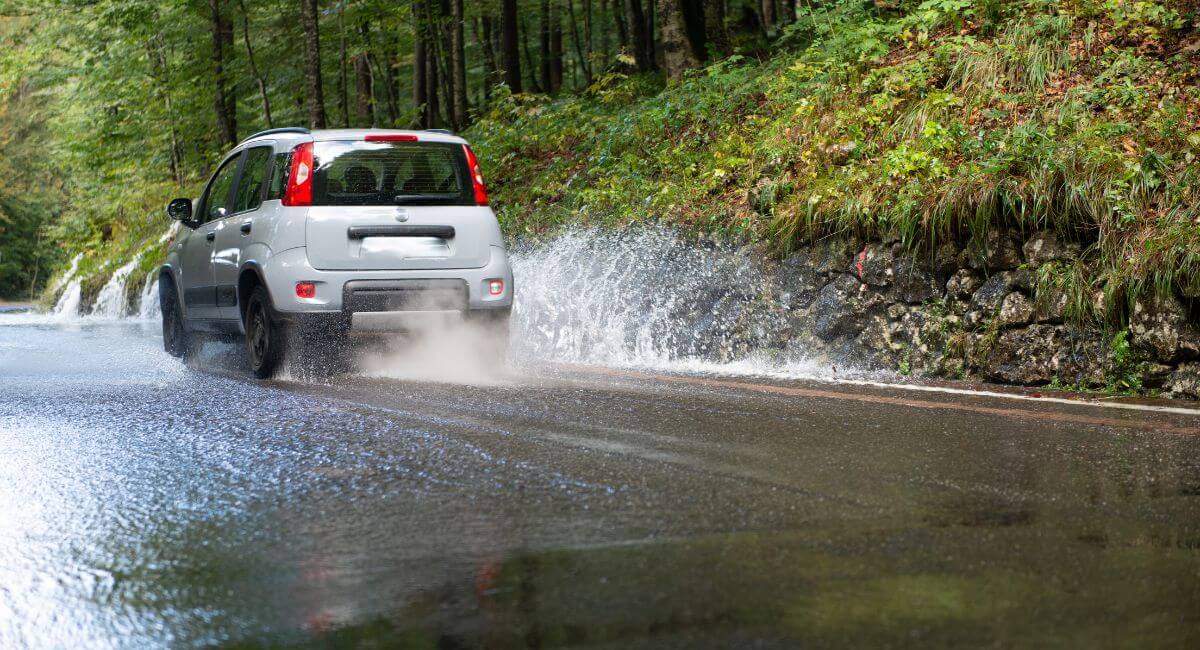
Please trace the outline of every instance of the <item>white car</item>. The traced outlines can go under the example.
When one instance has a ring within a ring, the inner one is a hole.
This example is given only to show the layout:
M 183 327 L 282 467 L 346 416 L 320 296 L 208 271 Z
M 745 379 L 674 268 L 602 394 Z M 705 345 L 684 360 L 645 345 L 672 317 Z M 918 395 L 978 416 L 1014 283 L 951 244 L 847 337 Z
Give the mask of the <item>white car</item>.
M 465 140 L 442 131 L 358 130 L 318 130 L 281 127 L 249 136 L 225 156 L 198 199 L 174 199 L 167 207 L 168 216 L 184 224 L 159 272 L 164 348 L 175 357 L 188 355 L 197 337 L 205 335 L 244 335 L 251 369 L 260 377 L 270 377 L 278 368 L 288 345 L 321 346 L 353 332 L 405 330 L 413 318 L 432 312 L 482 322 L 498 351 L 506 349 L 513 294 L 512 275 L 497 218 L 488 204 L 486 188 L 475 156 Z

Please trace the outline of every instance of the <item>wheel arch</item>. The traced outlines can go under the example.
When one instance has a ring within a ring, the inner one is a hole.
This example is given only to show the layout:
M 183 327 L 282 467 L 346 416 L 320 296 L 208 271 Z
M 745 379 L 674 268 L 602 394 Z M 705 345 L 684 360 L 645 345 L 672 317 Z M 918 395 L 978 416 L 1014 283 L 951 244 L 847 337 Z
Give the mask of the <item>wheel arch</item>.
M 261 268 L 257 262 L 247 262 L 239 272 L 237 283 L 237 296 L 239 319 L 244 325 L 246 311 L 251 294 L 257 286 L 267 287 Z

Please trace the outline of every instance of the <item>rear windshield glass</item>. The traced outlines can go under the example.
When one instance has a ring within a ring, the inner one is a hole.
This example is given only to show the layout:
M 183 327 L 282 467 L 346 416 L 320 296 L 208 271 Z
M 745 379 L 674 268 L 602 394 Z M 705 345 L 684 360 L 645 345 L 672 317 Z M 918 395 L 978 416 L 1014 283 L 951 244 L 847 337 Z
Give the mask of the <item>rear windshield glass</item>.
M 406 142 L 322 141 L 314 144 L 315 167 L 313 204 L 319 206 L 406 205 L 475 205 L 462 145 L 449 143 Z

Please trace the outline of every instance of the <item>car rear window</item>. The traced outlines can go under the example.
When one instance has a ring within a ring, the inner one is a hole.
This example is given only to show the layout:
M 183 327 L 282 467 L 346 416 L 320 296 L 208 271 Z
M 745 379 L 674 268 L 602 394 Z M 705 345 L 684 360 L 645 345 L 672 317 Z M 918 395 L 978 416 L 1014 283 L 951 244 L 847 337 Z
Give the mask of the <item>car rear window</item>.
M 321 206 L 434 205 L 475 205 L 462 145 L 449 143 L 410 142 L 321 141 L 314 145 L 313 205 Z

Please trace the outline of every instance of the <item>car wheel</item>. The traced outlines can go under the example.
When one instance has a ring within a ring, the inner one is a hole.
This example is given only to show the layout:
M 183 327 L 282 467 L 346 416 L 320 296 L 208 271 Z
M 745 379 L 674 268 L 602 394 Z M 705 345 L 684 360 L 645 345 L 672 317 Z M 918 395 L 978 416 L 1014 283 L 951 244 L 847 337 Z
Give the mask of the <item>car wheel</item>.
M 247 355 L 252 370 L 258 378 L 271 378 L 277 371 L 284 356 L 284 348 L 286 341 L 286 333 L 282 325 L 276 322 L 272 315 L 269 297 L 265 288 L 260 286 L 254 289 L 247 304 L 245 323 Z
M 193 347 L 192 339 L 185 327 L 176 289 L 173 283 L 167 283 L 160 297 L 160 303 L 162 318 L 163 345 L 166 352 L 177 358 L 186 358 L 191 354 Z

